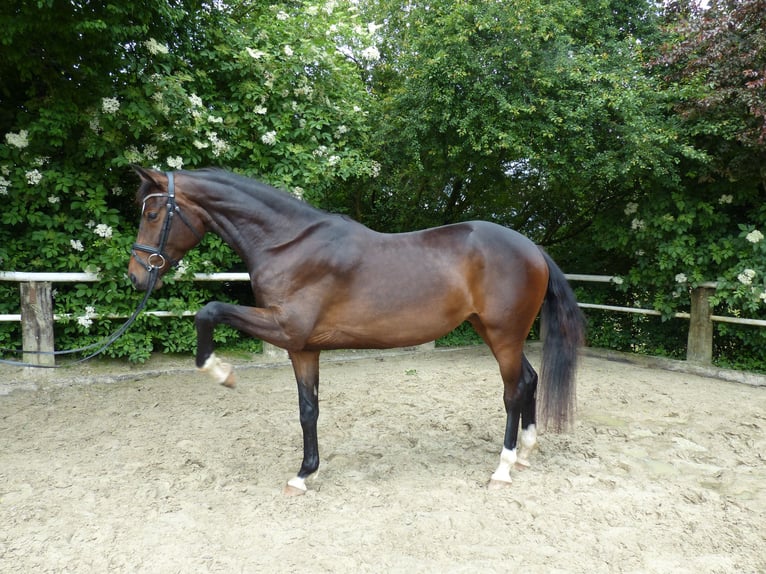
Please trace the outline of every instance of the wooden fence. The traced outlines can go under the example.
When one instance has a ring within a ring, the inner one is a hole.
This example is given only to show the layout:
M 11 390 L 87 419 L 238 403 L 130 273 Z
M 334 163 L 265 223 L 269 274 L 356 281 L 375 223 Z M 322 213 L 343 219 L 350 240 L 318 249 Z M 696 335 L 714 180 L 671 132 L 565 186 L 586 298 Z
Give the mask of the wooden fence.
M 70 283 L 99 282 L 99 277 L 94 273 L 46 273 L 0 272 L 0 281 L 18 282 L 20 291 L 20 314 L 0 314 L 0 321 L 20 321 L 22 328 L 22 348 L 24 352 L 22 360 L 27 363 L 46 365 L 54 364 L 55 360 L 53 354 L 45 354 L 54 351 L 54 321 L 62 319 L 53 314 L 52 283 Z M 691 304 L 690 313 L 676 313 L 674 317 L 689 320 L 686 361 L 704 365 L 712 364 L 713 322 L 724 322 L 766 327 L 766 321 L 714 315 L 709 301 L 716 288 L 716 283 L 705 283 L 693 289 L 690 294 Z M 595 304 L 579 302 L 581 308 L 659 316 L 660 312 L 650 309 Z M 193 281 L 250 281 L 247 273 L 217 273 L 213 274 L 195 274 Z M 614 276 L 567 274 L 567 279 L 572 282 L 614 283 Z M 145 311 L 151 315 L 165 317 L 178 316 L 178 313 L 163 311 Z M 193 316 L 195 311 L 185 311 L 182 315 Z

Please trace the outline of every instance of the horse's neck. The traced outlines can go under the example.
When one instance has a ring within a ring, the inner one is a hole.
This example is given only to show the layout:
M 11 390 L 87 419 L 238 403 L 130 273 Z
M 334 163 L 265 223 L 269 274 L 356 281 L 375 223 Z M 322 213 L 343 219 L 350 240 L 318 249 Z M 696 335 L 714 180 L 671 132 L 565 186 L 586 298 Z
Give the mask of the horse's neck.
M 249 268 L 261 259 L 262 254 L 268 251 L 274 246 L 288 241 L 303 229 L 314 224 L 320 213 L 309 208 L 303 209 L 290 198 L 277 191 L 266 189 L 253 192 L 243 190 L 231 184 L 206 190 L 199 204 L 206 210 L 211 230 L 218 235 L 237 252 Z

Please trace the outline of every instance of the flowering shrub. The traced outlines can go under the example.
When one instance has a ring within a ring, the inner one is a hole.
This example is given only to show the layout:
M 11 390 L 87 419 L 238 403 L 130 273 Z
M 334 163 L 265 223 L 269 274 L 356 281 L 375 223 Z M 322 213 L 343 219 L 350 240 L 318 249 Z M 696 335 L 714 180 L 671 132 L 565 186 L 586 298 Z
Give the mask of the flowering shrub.
M 691 198 L 680 190 L 641 204 L 634 202 L 626 203 L 622 215 L 613 220 L 622 221 L 622 226 L 609 225 L 605 243 L 609 248 L 625 253 L 626 269 L 616 282 L 618 289 L 628 296 L 631 305 L 653 308 L 662 312 L 664 319 L 668 320 L 675 311 L 689 311 L 689 290 L 712 281 L 718 284 L 711 300 L 715 314 L 766 320 L 766 241 L 762 230 L 766 230 L 766 212 L 754 202 L 748 193 L 714 195 Z M 722 364 L 765 370 L 766 365 L 761 358 L 766 339 L 766 329 L 716 323 L 716 360 Z M 683 345 L 685 341 L 679 340 L 675 345 Z M 634 318 L 634 322 L 648 321 Z M 654 339 L 659 340 L 655 329 Z M 664 354 L 674 354 L 671 349 Z
M 35 62 L 19 58 L 15 74 L 3 79 L 5 89 L 19 96 L 13 115 L 0 118 L 0 195 L 5 206 L 0 214 L 0 269 L 23 271 L 93 271 L 102 276 L 99 284 L 55 285 L 55 314 L 71 318 L 56 325 L 58 348 L 76 347 L 100 339 L 122 321 L 109 315 L 129 315 L 139 299 L 128 283 L 125 273 L 138 215 L 133 196 L 138 183 L 130 163 L 166 170 L 212 166 L 229 168 L 302 194 L 309 201 L 323 203 L 327 191 L 347 179 L 374 176 L 377 164 L 366 157 L 367 111 L 371 103 L 360 73 L 360 63 L 374 57 L 372 39 L 353 1 L 332 0 L 246 8 L 237 4 L 155 3 L 139 18 L 128 4 L 100 13 L 76 2 L 66 6 L 73 18 L 52 24 L 52 3 L 30 3 L 13 15 L 36 40 L 57 56 L 63 68 L 71 61 L 71 78 L 43 77 L 49 91 L 43 99 L 33 96 L 37 85 L 25 83 Z M 110 354 L 143 361 L 152 349 L 190 352 L 194 344 L 192 321 L 184 318 L 160 324 L 147 316 L 110 350 Z M 209 300 L 251 298 L 228 287 L 171 281 L 153 297 L 150 307 L 174 312 L 198 308 Z M 217 237 L 210 237 L 185 259 L 180 275 L 236 269 L 240 261 Z M 18 312 L 18 290 L 14 284 L 0 284 L 0 312 Z M 36 47 L 22 44 L 30 40 L 9 28 L 2 39 L 9 52 L 35 53 Z M 4 323 L 0 325 L 0 347 L 20 347 L 19 326 Z M 234 333 L 223 328 L 215 336 L 233 343 Z

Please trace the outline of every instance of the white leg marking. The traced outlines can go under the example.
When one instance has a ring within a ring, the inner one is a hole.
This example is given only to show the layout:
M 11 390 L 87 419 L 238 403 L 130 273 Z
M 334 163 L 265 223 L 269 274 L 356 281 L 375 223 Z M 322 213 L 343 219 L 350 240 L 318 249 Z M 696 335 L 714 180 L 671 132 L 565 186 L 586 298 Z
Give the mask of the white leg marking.
M 520 439 L 521 446 L 517 462 L 517 464 L 526 467 L 530 466 L 529 459 L 537 444 L 537 433 L 535 424 L 531 424 L 527 429 L 522 429 Z
M 215 381 L 222 384 L 226 382 L 231 374 L 233 369 L 232 365 L 224 362 L 213 353 L 212 353 L 201 368 L 199 370 L 203 372 L 208 372 Z
M 517 460 L 516 448 L 511 450 L 504 447 L 502 451 L 499 464 L 496 470 L 491 476 L 491 480 L 500 482 L 511 483 L 512 481 L 510 474 L 511 469 Z
M 292 487 L 305 492 L 307 491 L 307 487 L 305 483 L 305 479 L 297 476 L 296 476 L 289 480 L 287 484 Z

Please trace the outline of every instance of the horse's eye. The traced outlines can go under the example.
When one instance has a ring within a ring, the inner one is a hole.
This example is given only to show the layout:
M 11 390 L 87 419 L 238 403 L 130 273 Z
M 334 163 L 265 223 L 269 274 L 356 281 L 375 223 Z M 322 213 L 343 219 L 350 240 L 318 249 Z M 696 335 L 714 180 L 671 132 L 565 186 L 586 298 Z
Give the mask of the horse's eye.
M 157 219 L 158 215 L 158 213 L 156 212 L 148 212 L 147 215 L 147 219 L 151 221 L 153 221 Z

